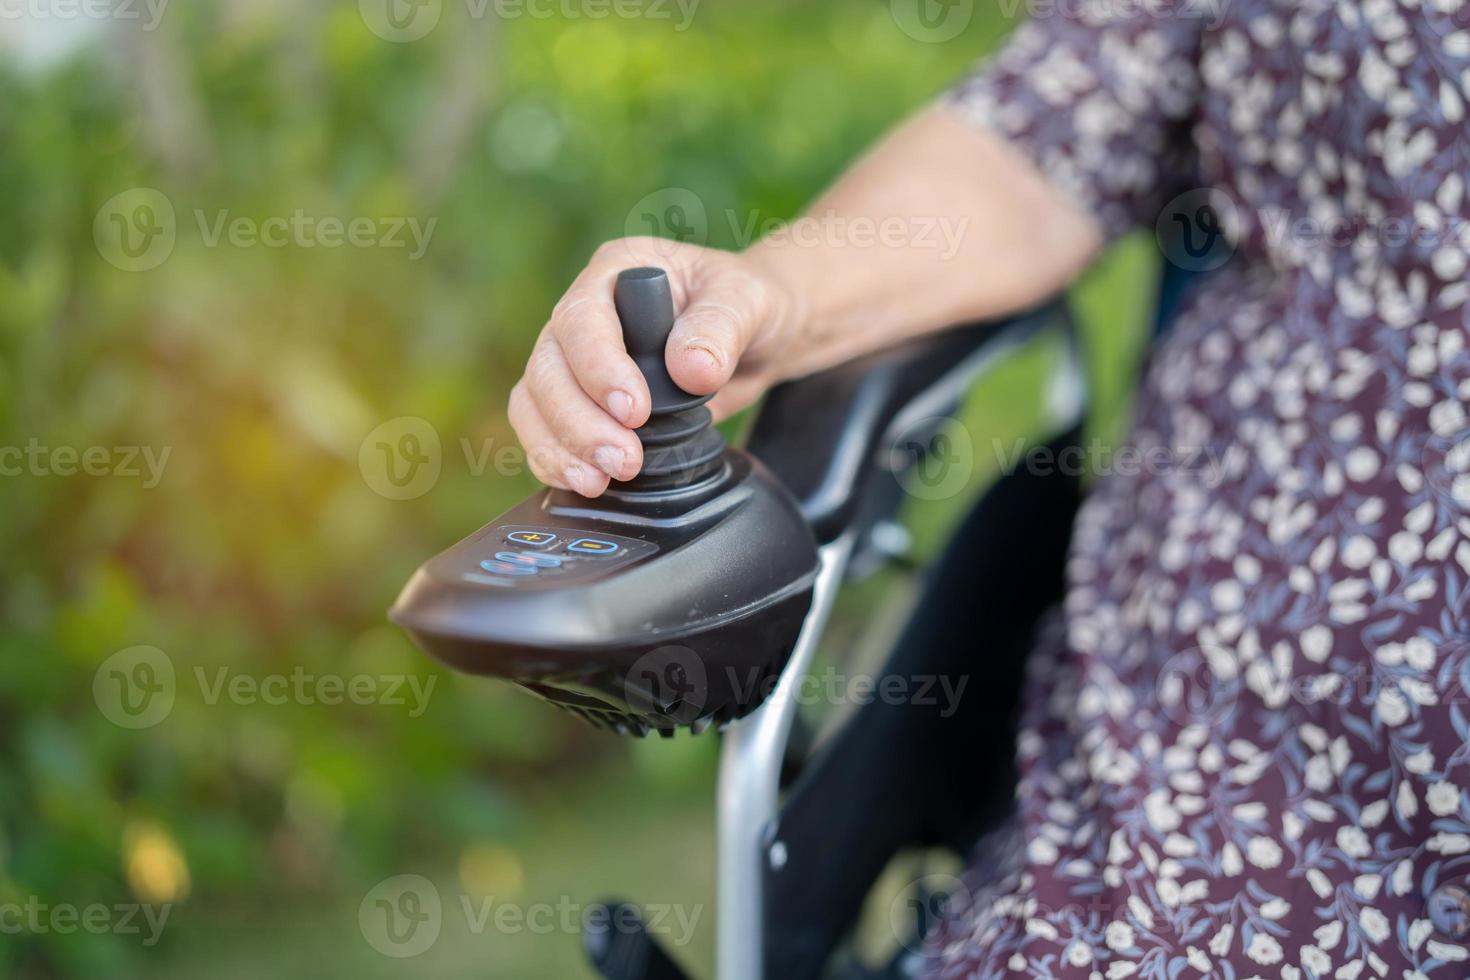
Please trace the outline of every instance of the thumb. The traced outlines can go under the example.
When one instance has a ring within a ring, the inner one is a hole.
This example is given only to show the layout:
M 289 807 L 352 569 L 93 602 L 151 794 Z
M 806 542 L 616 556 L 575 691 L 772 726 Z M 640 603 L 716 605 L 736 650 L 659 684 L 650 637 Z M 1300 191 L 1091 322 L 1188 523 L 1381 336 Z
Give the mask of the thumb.
M 715 422 L 720 422 L 754 403 L 766 391 L 770 384 L 768 378 L 752 376 L 743 376 L 734 380 L 723 388 L 707 403 Z
M 730 380 L 747 346 L 758 330 L 760 313 L 748 290 L 716 286 L 697 293 L 676 320 L 666 348 L 666 365 L 675 383 L 692 394 L 701 395 L 715 392 Z

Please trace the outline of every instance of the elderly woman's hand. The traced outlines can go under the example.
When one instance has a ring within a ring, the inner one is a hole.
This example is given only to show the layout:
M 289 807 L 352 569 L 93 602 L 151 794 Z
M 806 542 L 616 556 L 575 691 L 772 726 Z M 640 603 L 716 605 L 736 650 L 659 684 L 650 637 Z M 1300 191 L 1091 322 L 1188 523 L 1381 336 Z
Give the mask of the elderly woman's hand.
M 510 418 L 538 477 L 548 484 L 595 498 L 614 479 L 631 479 L 640 470 L 643 452 L 634 431 L 650 413 L 648 387 L 624 347 L 612 297 L 616 276 L 627 267 L 660 266 L 669 273 L 677 318 L 665 352 L 672 380 L 692 394 L 718 393 L 710 404 L 717 419 L 748 404 L 770 386 L 954 324 L 1021 310 L 1061 290 L 1096 253 L 1103 239 L 1094 218 L 1063 197 L 1015 150 L 939 105 L 915 117 L 855 164 L 799 221 L 803 234 L 770 234 L 739 255 L 651 238 L 622 239 L 603 245 L 556 306 L 510 399 Z
M 612 298 L 617 273 L 632 266 L 659 266 L 669 273 L 677 317 L 666 350 L 667 367 L 676 384 L 692 394 L 720 393 L 710 404 L 717 419 L 749 404 L 779 377 L 773 362 L 790 354 L 797 319 L 793 294 L 753 257 L 652 238 L 627 238 L 603 244 L 554 309 L 532 352 L 523 377 L 510 393 L 509 416 L 537 477 L 544 483 L 594 497 L 605 491 L 610 479 L 630 480 L 642 466 L 642 448 L 633 430 L 648 420 L 651 396 L 641 374 L 625 350 Z

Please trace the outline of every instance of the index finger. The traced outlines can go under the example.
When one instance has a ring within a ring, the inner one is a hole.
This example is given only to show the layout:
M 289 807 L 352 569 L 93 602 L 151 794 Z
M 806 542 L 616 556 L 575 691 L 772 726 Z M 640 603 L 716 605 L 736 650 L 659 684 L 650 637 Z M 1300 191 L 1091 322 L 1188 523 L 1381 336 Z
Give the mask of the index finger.
M 656 239 L 623 239 L 603 244 L 554 309 L 547 327 L 562 351 L 579 386 L 621 423 L 633 429 L 647 421 L 652 405 L 647 385 L 635 362 L 627 354 L 613 299 L 616 276 L 625 269 L 648 265 L 662 266 L 668 272 L 676 306 L 682 306 L 688 291 L 687 272 L 697 260 L 698 247 Z

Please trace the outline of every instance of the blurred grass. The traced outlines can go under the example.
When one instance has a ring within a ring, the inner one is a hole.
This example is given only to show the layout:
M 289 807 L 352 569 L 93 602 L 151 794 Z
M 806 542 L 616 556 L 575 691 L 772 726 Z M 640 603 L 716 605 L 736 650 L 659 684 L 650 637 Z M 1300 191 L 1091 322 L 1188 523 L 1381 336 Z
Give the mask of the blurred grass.
M 144 447 L 171 452 L 162 481 L 146 490 L 137 477 L 4 476 L 0 548 L 0 903 L 175 902 L 157 947 L 117 933 L 0 934 L 0 976 L 483 975 L 517 977 L 579 976 L 576 936 L 472 935 L 449 926 L 432 951 L 406 962 L 378 956 L 356 930 L 356 903 L 377 880 L 408 871 L 429 876 L 448 897 L 466 889 L 460 865 L 497 867 L 504 901 L 585 901 L 620 891 L 639 901 L 705 904 L 689 960 L 707 962 L 713 917 L 709 836 L 714 740 L 629 745 L 583 729 L 506 687 L 442 674 L 383 621 L 383 611 L 416 564 L 533 490 L 528 474 L 475 472 L 474 455 L 515 444 L 502 405 L 548 309 L 593 247 L 627 231 L 634 202 L 661 188 L 689 188 L 708 208 L 710 244 L 736 244 L 725 212 L 790 217 L 873 137 L 937 92 L 1005 32 L 998 14 L 982 13 L 954 41 L 920 44 L 897 30 L 886 2 L 706 0 L 686 33 L 646 19 L 458 20 L 454 3 L 433 35 L 409 45 L 373 36 L 352 2 L 217 2 L 171 7 L 160 30 L 144 36 L 122 26 L 41 72 L 0 65 L 0 446 Z M 1125 246 L 1080 287 L 1101 434 L 1117 429 L 1146 311 L 1147 249 Z M 289 216 L 299 209 L 314 215 L 436 218 L 431 245 L 421 262 L 387 248 L 210 247 L 198 218 Z M 398 706 L 208 703 L 192 673 L 287 674 L 298 667 L 317 675 L 405 674 L 438 682 L 421 718 Z M 137 732 L 112 725 L 93 702 L 93 673 L 112 653 L 140 643 L 165 650 L 180 678 L 177 702 L 164 722 Z M 374 494 L 358 468 L 358 447 L 374 426 L 402 415 L 426 418 L 445 445 L 443 473 L 430 494 L 400 502 Z M 94 245 L 93 221 L 105 201 L 136 186 L 158 188 L 177 212 L 178 243 L 166 263 L 143 273 L 114 268 Z M 1005 368 L 971 400 L 961 420 L 977 442 L 1034 430 L 1044 353 Z M 937 545 L 964 499 L 909 514 L 927 550 Z M 853 618 L 897 585 L 890 576 L 864 585 L 843 608 Z

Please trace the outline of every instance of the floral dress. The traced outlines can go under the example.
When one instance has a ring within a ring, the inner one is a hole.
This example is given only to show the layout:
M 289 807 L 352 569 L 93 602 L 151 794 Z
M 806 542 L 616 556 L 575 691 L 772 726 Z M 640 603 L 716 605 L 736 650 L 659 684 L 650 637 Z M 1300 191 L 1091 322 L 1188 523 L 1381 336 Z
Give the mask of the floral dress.
M 1046 7 L 950 98 L 956 112 L 1006 139 L 1113 235 L 1202 213 L 1187 192 L 1208 197 L 1216 216 L 1185 232 L 1221 234 L 1229 260 L 1189 291 L 1145 373 L 1127 450 L 1147 464 L 1101 478 L 1080 513 L 1070 556 L 1065 611 L 1033 659 L 1017 747 L 1022 771 L 1015 823 L 984 843 L 928 953 L 928 977 L 1456 979 L 1470 977 L 1470 358 L 1470 207 L 1465 188 L 1470 151 L 1470 3 L 1454 0 L 1071 1 Z M 1207 254 L 1199 238 L 1165 251 L 1185 265 Z

